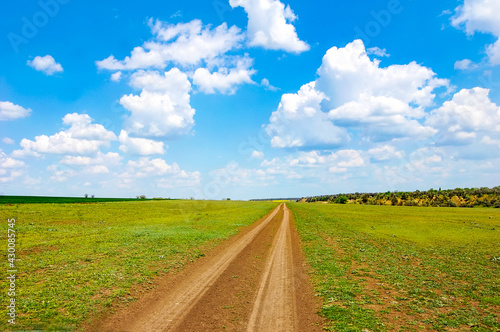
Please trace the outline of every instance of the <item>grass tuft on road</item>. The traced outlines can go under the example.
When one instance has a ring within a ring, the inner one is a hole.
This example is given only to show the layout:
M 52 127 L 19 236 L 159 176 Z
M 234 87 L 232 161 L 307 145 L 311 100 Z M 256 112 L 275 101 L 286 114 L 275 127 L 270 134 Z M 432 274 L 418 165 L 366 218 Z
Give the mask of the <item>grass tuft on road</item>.
M 326 331 L 414 331 L 429 330 L 444 331 L 452 329 L 478 331 L 500 330 L 500 218 L 500 210 L 484 209 L 431 208 L 297 203 L 287 204 L 293 212 L 308 261 L 312 269 L 311 274 L 317 293 L 323 300 L 321 315 L 327 319 Z
M 3 266 L 7 271 L 7 219 L 16 218 L 16 267 L 18 271 L 16 283 L 16 321 L 15 330 L 42 330 L 49 331 L 74 330 L 117 302 L 125 305 L 139 296 L 133 289 L 147 290 L 153 287 L 152 281 L 155 276 L 180 269 L 189 262 L 203 255 L 223 240 L 237 233 L 239 228 L 250 225 L 278 205 L 271 202 L 204 201 L 154 201 L 143 201 L 85 204 L 23 204 L 12 206 L 0 205 L 0 219 L 4 221 L 4 230 L 1 235 Z M 11 327 L 7 322 L 6 304 L 0 310 L 0 331 L 8 331 Z M 0 284 L 2 303 L 7 303 L 7 279 L 1 279 Z

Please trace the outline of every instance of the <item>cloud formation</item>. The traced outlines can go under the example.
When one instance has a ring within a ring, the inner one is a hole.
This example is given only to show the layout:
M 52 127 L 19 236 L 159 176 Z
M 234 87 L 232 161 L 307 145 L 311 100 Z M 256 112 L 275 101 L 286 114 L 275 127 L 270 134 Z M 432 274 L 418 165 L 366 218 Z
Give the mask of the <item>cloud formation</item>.
M 133 74 L 131 78 L 130 85 L 135 88 L 142 90 L 139 96 L 131 94 L 123 96 L 120 100 L 120 104 L 132 113 L 125 120 L 124 129 L 129 133 L 141 137 L 175 137 L 189 133 L 194 123 L 193 117 L 196 111 L 190 106 L 190 100 L 191 84 L 186 74 L 176 68 L 174 68 L 169 71 L 162 74 L 156 71 L 139 71 Z
M 449 87 L 449 81 L 445 79 L 438 79 L 432 70 L 413 62 L 403 65 L 393 65 L 386 67 L 380 67 L 380 60 L 370 60 L 362 40 L 356 40 L 341 48 L 333 47 L 329 49 L 323 58 L 322 64 L 318 71 L 319 76 L 318 83 L 318 89 L 324 92 L 329 97 L 328 106 L 332 108 L 338 107 L 346 103 L 359 100 L 361 96 L 387 97 L 397 99 L 404 103 L 420 106 L 432 106 L 435 96 L 434 89 L 441 87 Z
M 110 142 L 117 139 L 115 134 L 105 129 L 102 125 L 96 124 L 92 124 L 92 118 L 86 114 L 71 113 L 66 115 L 63 119 L 63 123 L 71 128 L 50 136 L 44 135 L 36 136 L 34 141 L 27 139 L 22 139 L 20 144 L 23 149 L 14 151 L 14 155 L 21 156 L 31 155 L 38 156 L 43 154 L 89 155 L 98 152 L 102 146 L 108 146 Z
M 32 111 L 30 108 L 25 108 L 8 101 L 0 101 L 0 121 L 7 121 L 28 117 Z
M 42 57 L 40 56 L 36 56 L 33 60 L 29 60 L 27 61 L 27 65 L 38 71 L 42 72 L 47 75 L 50 76 L 63 71 L 61 64 L 57 63 L 54 58 L 50 55 L 47 55 Z
M 119 140 L 121 144 L 119 148 L 122 151 L 126 153 L 135 154 L 145 156 L 160 154 L 165 154 L 164 143 L 142 138 L 135 138 L 129 137 L 127 132 L 124 130 L 122 130 L 119 136 Z
M 15 144 L 15 141 L 12 139 L 8 137 L 4 137 L 2 140 L 3 143 L 10 145 Z
M 129 187 L 134 184 L 137 179 L 150 178 L 156 178 L 155 183 L 155 187 L 162 189 L 170 189 L 180 187 L 192 187 L 200 184 L 201 176 L 199 172 L 189 172 L 181 169 L 177 163 L 168 164 L 165 160 L 158 158 L 152 159 L 148 157 L 143 157 L 138 160 L 130 160 L 127 165 L 128 171 L 120 175 L 123 180 L 124 187 Z
M 122 72 L 120 71 L 113 73 L 110 78 L 112 80 L 110 81 L 116 82 L 120 82 L 120 81 L 122 77 Z
M 373 161 L 378 162 L 382 162 L 396 159 L 397 160 L 404 158 L 405 154 L 403 151 L 399 151 L 393 146 L 389 145 L 386 145 L 378 147 L 370 149 L 369 149 L 368 153 Z
M 488 33 L 493 35 L 499 39 L 493 44 L 487 46 L 486 51 L 489 61 L 493 65 L 500 65 L 500 21 L 498 18 L 498 14 L 500 11 L 500 2 L 493 0 L 465 0 L 463 5 L 457 6 L 455 16 L 452 17 L 451 22 L 454 27 L 464 29 L 467 35 L 472 35 L 476 32 Z
M 469 145 L 475 142 L 479 142 L 487 136 L 486 143 L 488 140 L 500 139 L 500 107 L 491 101 L 489 97 L 489 90 L 477 87 L 472 89 L 464 89 L 454 95 L 451 101 L 447 101 L 439 108 L 431 112 L 426 121 L 427 124 L 440 130 L 440 135 L 438 142 L 445 145 Z
M 64 116 L 63 120 L 63 124 L 71 127 L 66 131 L 72 138 L 81 139 L 101 141 L 111 141 L 116 140 L 116 136 L 114 133 L 107 130 L 100 124 L 92 124 L 93 120 L 89 115 L 85 114 L 72 113 Z
M 107 167 L 119 165 L 123 158 L 118 153 L 114 152 L 109 152 L 105 154 L 99 151 L 96 155 L 91 157 L 87 156 L 72 156 L 68 155 L 61 159 L 60 163 L 64 165 L 79 166 L 105 166 Z
M 261 151 L 254 150 L 251 155 L 251 158 L 254 159 L 263 159 L 264 157 L 264 153 Z
M 317 146 L 323 145 L 334 146 L 338 146 L 348 140 L 348 134 L 344 129 L 337 127 L 328 119 L 328 115 L 321 110 L 321 102 L 327 98 L 325 94 L 316 90 L 316 83 L 312 82 L 305 85 L 295 94 L 284 94 L 279 105 L 277 110 L 271 115 L 270 122 L 266 127 L 266 132 L 271 138 L 271 146 L 281 148 L 294 147 Z
M 22 161 L 17 160 L 7 156 L 0 149 L 0 183 L 5 183 L 12 182 L 20 177 L 23 173 L 23 169 L 27 165 Z
M 99 69 L 116 70 L 131 70 L 153 68 L 162 69 L 171 64 L 179 66 L 196 66 L 201 65 L 203 61 L 209 61 L 233 49 L 238 48 L 244 39 L 244 35 L 241 33 L 240 29 L 235 26 L 228 28 L 226 22 L 213 29 L 210 25 L 204 26 L 200 20 L 196 20 L 186 23 L 179 23 L 175 25 L 170 24 L 157 20 L 150 19 L 149 23 L 153 36 L 153 40 L 146 42 L 141 46 L 136 47 L 132 50 L 131 55 L 122 60 L 118 60 L 112 55 L 105 59 L 95 63 Z
M 261 82 L 261 86 L 262 86 L 267 90 L 275 92 L 276 91 L 280 90 L 279 88 L 274 86 L 270 84 L 269 80 L 267 78 L 263 78 Z
M 293 53 L 301 53 L 310 49 L 310 46 L 305 42 L 299 39 L 295 28 L 292 23 L 298 18 L 289 6 L 285 6 L 280 0 L 230 0 L 229 2 L 232 7 L 243 7 L 248 15 L 248 20 L 247 33 L 250 40 L 248 45 L 256 47 L 262 47 L 266 49 L 281 50 Z
M 456 61 L 454 65 L 454 69 L 467 71 L 468 70 L 473 70 L 478 68 L 478 65 L 471 60 L 469 59 L 463 59 L 465 60 Z
M 434 103 L 436 88 L 450 89 L 449 80 L 438 79 L 433 71 L 414 62 L 406 65 L 392 65 L 388 67 L 380 67 L 380 60 L 370 60 L 362 40 L 357 40 L 342 48 L 333 47 L 324 55 L 322 64 L 318 70 L 319 79 L 303 86 L 297 94 L 284 94 L 276 112 L 272 114 L 267 129 L 273 147 L 304 147 L 320 145 L 334 147 L 342 146 L 354 139 L 375 142 L 383 142 L 398 139 L 425 139 L 437 133 L 435 129 L 422 123 L 425 115 L 424 109 Z
M 224 94 L 234 94 L 239 86 L 243 84 L 255 84 L 251 77 L 257 72 L 251 68 L 254 61 L 246 56 L 232 60 L 236 62 L 234 68 L 228 68 L 224 66 L 220 66 L 217 71 L 211 72 L 206 68 L 198 68 L 193 75 L 193 83 L 203 92 L 209 94 L 213 94 L 217 92 Z

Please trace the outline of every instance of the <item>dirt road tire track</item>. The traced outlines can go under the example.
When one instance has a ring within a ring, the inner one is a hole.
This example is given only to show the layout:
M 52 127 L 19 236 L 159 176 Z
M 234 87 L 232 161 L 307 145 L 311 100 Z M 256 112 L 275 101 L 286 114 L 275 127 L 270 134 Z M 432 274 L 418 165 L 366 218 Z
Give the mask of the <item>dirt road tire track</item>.
M 264 272 L 248 324 L 247 331 L 298 331 L 298 317 L 295 291 L 293 255 L 290 227 L 289 211 L 284 204 L 284 215 L 279 229 L 274 239 L 270 254 L 267 260 Z
M 320 319 L 315 313 L 317 306 L 314 300 L 312 288 L 308 281 L 297 237 L 289 211 L 283 203 L 271 212 L 268 216 L 245 232 L 228 241 L 209 253 L 174 279 L 166 282 L 163 287 L 157 288 L 154 295 L 150 294 L 131 306 L 118 312 L 95 326 L 92 330 L 107 331 L 203 331 L 229 330 L 244 331 L 320 331 Z

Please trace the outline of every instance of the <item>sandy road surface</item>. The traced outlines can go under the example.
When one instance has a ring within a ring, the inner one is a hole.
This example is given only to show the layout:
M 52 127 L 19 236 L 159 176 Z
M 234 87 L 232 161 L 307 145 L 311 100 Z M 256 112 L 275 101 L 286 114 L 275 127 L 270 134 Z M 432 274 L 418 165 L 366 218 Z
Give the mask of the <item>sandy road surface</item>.
M 267 216 L 239 235 L 216 248 L 177 276 L 171 277 L 161 283 L 155 291 L 140 299 L 129 308 L 123 309 L 93 326 L 90 330 L 109 331 L 214 331 L 218 330 L 251 331 L 319 331 L 320 318 L 314 314 L 317 310 L 312 289 L 307 277 L 300 249 L 298 236 L 293 226 L 290 213 L 285 204 L 281 204 Z

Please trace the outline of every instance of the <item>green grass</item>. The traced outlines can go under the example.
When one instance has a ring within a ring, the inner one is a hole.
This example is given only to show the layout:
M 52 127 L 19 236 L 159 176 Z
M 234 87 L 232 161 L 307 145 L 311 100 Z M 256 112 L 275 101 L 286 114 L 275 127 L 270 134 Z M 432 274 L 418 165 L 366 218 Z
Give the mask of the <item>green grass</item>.
M 294 213 L 294 218 L 303 241 L 307 258 L 312 268 L 311 274 L 317 293 L 324 299 L 321 313 L 327 320 L 326 331 L 394 331 L 449 330 L 500 331 L 500 210 L 487 209 L 427 208 L 381 206 L 292 203 L 288 205 Z
M 16 249 L 18 277 L 16 285 L 17 314 L 15 330 L 75 330 L 83 323 L 118 302 L 125 305 L 139 295 L 130 290 L 139 289 L 146 291 L 152 287 L 152 281 L 155 276 L 180 269 L 187 263 L 199 257 L 223 240 L 238 232 L 239 228 L 250 225 L 278 204 L 270 202 L 198 201 L 153 201 L 143 201 L 85 204 L 36 204 L 0 205 L 0 219 L 4 222 L 1 234 L 3 270 L 7 271 L 7 219 L 16 218 L 17 245 Z M 0 309 L 0 330 L 4 331 L 10 328 L 7 323 L 6 304 L 8 300 L 6 278 L 1 278 L 0 283 L 0 298 L 2 305 Z
M 63 197 L 41 196 L 6 196 L 0 195 L 0 204 L 40 204 L 51 203 L 56 204 L 87 203 L 110 202 L 135 201 L 139 200 L 136 198 L 102 198 L 68 197 Z

